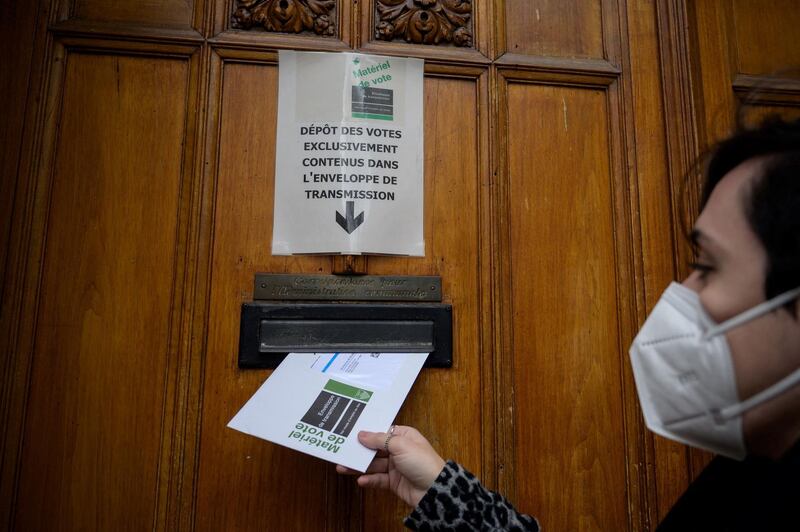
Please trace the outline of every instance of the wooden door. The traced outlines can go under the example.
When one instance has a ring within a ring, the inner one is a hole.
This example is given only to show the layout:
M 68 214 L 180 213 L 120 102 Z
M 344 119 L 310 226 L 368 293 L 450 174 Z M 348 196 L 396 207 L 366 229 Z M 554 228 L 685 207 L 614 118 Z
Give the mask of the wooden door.
M 689 254 L 680 222 L 696 208 L 696 194 L 682 180 L 701 148 L 731 130 L 733 113 L 797 112 L 800 85 L 777 70 L 800 61 L 800 46 L 789 37 L 800 22 L 792 2 L 607 0 L 437 0 L 193 0 L 142 1 L 46 0 L 2 7 L 2 92 L 7 101 L 1 130 L 0 243 L 2 365 L 0 519 L 11 530 L 397 530 L 407 509 L 386 493 L 360 491 L 329 464 L 229 430 L 225 425 L 270 372 L 237 369 L 239 306 L 250 298 L 255 272 L 439 275 L 454 313 L 454 367 L 423 370 L 397 420 L 420 428 L 443 456 L 455 458 L 552 530 L 647 530 L 653 528 L 709 456 L 652 436 L 643 426 L 627 357 L 627 345 L 668 281 L 684 273 Z M 425 258 L 278 256 L 270 255 L 279 49 L 362 52 L 425 58 Z

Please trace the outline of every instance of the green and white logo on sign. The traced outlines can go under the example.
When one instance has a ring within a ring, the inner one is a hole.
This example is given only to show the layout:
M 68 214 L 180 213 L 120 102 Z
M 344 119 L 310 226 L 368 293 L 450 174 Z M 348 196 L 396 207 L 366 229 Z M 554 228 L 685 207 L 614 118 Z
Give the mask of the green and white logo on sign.
M 390 60 L 366 67 L 360 67 L 360 58 L 353 58 L 354 67 L 352 72 L 357 84 L 352 86 L 351 101 L 351 117 L 356 118 L 362 118 L 384 120 L 390 121 L 394 119 L 394 105 L 393 90 L 377 86 L 392 81 Z

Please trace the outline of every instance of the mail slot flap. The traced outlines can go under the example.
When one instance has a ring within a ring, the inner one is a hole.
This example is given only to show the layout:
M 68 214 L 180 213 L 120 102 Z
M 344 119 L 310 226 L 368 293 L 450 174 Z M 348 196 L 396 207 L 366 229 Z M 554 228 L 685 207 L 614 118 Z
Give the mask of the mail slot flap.
M 434 350 L 434 323 L 430 320 L 411 321 L 407 320 L 288 320 L 282 319 L 270 320 L 261 320 L 259 353 L 312 352 L 328 352 L 332 351 L 351 352 L 430 352 Z
M 275 368 L 289 352 L 429 352 L 426 367 L 452 367 L 452 306 L 438 303 L 312 303 L 266 302 L 260 301 L 242 304 L 239 355 L 239 368 Z

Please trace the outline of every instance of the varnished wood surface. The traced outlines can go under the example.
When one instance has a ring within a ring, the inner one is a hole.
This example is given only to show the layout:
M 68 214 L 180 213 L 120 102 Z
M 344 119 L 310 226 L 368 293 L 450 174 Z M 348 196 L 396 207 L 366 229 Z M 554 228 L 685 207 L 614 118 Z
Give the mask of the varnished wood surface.
M 97 0 L 75 0 L 71 6 L 69 18 L 97 21 L 124 23 L 136 23 L 160 26 L 190 27 L 192 23 L 193 10 L 196 3 L 202 8 L 202 2 L 179 0 L 116 0 L 112 2 L 104 2 Z
M 730 40 L 738 55 L 737 72 L 745 74 L 800 78 L 800 46 L 796 45 L 798 28 L 800 28 L 800 5 L 792 0 L 732 0 L 732 9 L 734 32 Z
M 515 435 L 518 496 L 525 510 L 534 513 L 555 530 L 607 530 L 625 527 L 625 492 L 606 491 L 602 497 L 596 496 L 601 485 L 624 485 L 625 477 L 620 368 L 622 355 L 618 352 L 617 269 L 615 258 L 611 164 L 609 160 L 608 113 L 604 91 L 541 86 L 513 83 L 508 88 L 509 138 L 523 140 L 509 147 L 509 198 L 511 205 L 511 293 L 515 396 Z
M 628 344 L 667 283 L 684 272 L 690 254 L 682 239 L 684 213 L 696 211 L 694 191 L 685 196 L 684 175 L 698 151 L 731 130 L 738 112 L 751 121 L 773 111 L 796 116 L 800 92 L 781 68 L 798 60 L 799 46 L 791 37 L 798 13 L 789 0 L 751 1 L 475 1 L 472 6 L 470 48 L 375 39 L 375 2 L 336 2 L 335 36 L 239 30 L 231 23 L 236 1 L 103 2 L 41 2 L 16 6 L 18 24 L 2 43 L 15 75 L 3 77 L 4 98 L 22 102 L 4 115 L 0 229 L 2 291 L 3 425 L 0 518 L 5 526 L 22 530 L 128 529 L 185 530 L 398 530 L 407 510 L 389 494 L 361 491 L 328 464 L 227 429 L 226 423 L 269 373 L 237 369 L 239 305 L 250 298 L 254 272 L 442 275 L 444 300 L 454 307 L 454 368 L 423 371 L 397 420 L 420 427 L 444 456 L 457 459 L 551 530 L 651 530 L 710 457 L 650 434 L 642 422 L 627 356 Z M 272 257 L 271 245 L 278 49 L 351 50 L 425 58 L 425 257 Z
M 771 116 L 778 115 L 787 119 L 796 119 L 800 118 L 800 106 L 786 105 L 747 105 L 742 108 L 740 114 L 744 123 L 753 125 L 759 123 L 766 118 Z
M 369 273 L 377 275 L 441 275 L 444 300 L 454 307 L 453 369 L 447 370 L 423 370 L 398 417 L 398 423 L 417 426 L 444 456 L 458 460 L 476 474 L 482 476 L 481 434 L 493 428 L 482 426 L 483 409 L 492 407 L 481 403 L 481 385 L 488 385 L 480 361 L 490 355 L 482 350 L 481 335 L 486 323 L 481 296 L 488 288 L 481 270 L 482 242 L 488 228 L 481 224 L 480 209 L 481 194 L 488 192 L 480 187 L 481 171 L 478 152 L 482 127 L 475 113 L 478 98 L 476 81 L 469 79 L 444 79 L 430 76 L 425 80 L 425 194 L 424 231 L 426 242 L 425 258 L 370 257 Z M 409 509 L 384 493 L 367 493 L 364 503 L 364 530 L 393 530 Z M 459 157 L 448 156 L 451 145 L 464 148 Z
M 22 395 L 24 391 L 17 354 L 13 348 L 20 318 L 20 303 L 24 292 L 20 280 L 28 252 L 22 244 L 27 242 L 30 235 L 31 224 L 20 224 L 18 220 L 27 219 L 30 203 L 19 200 L 30 197 L 28 191 L 34 187 L 35 179 L 17 179 L 20 175 L 30 176 L 30 156 L 40 109 L 36 99 L 41 93 L 42 58 L 46 48 L 42 39 L 34 38 L 44 25 L 38 5 L 6 2 L 0 8 L 0 93 L 6 101 L 5 109 L 0 114 L 0 278 L 2 282 L 0 293 L 0 436 L 0 515 L 0 527 L 8 526 L 16 490 L 14 478 L 7 472 L 16 470 L 20 435 Z
M 686 10 L 681 1 L 656 3 L 632 3 L 628 5 L 629 41 L 638 44 L 630 50 L 630 86 L 634 96 L 632 108 L 635 118 L 635 126 L 629 150 L 634 154 L 637 195 L 640 207 L 639 218 L 641 252 L 633 255 L 640 260 L 642 293 L 638 295 L 638 324 L 642 323 L 670 282 L 687 274 L 691 251 L 685 238 L 681 220 L 691 218 L 682 214 L 696 212 L 696 206 L 686 176 L 698 155 L 691 88 L 689 43 L 685 30 Z M 637 405 L 628 400 L 625 408 L 630 412 L 637 410 L 634 416 L 629 415 L 626 430 L 629 442 L 637 440 L 641 434 L 641 451 L 635 462 L 628 462 L 637 474 L 630 477 L 629 484 L 636 492 L 636 511 L 644 528 L 660 522 L 689 483 L 688 447 L 654 435 L 645 429 Z M 630 367 L 623 367 L 630 398 L 634 389 Z M 653 34 L 659 35 L 659 43 L 647 38 Z M 654 55 L 660 58 L 659 64 L 651 60 Z M 653 105 L 660 100 L 664 102 L 663 106 Z
M 511 53 L 550 57 L 604 58 L 602 11 L 603 0 L 505 0 L 506 50 Z
M 42 272 L 42 282 L 20 473 L 16 526 L 23 530 L 130 529 L 149 527 L 153 521 L 170 339 L 170 319 L 176 259 L 176 237 L 186 90 L 168 90 L 187 85 L 187 63 L 77 54 L 70 56 L 65 76 L 60 140 L 57 150 Z
M 22 139 L 21 131 L 24 127 L 29 92 L 36 89 L 31 84 L 32 55 L 38 10 L 25 8 L 14 2 L 7 2 L 0 5 L 0 62 L 3 66 L 0 76 L 0 93 L 16 104 L 6 106 L 0 118 L 0 194 L 0 279 L 4 278 L 11 227 L 13 203 L 16 183 L 14 178 L 19 168 Z
M 255 272 L 330 273 L 330 259 L 323 257 L 272 257 L 271 247 L 277 80 L 277 67 L 233 63 L 222 66 L 220 114 L 217 148 L 216 191 L 209 312 L 208 339 L 205 362 L 195 525 L 198 530 L 318 530 L 325 522 L 325 499 L 331 494 L 325 480 L 326 463 L 227 428 L 227 423 L 267 377 L 268 371 L 239 371 L 237 364 L 239 317 L 241 303 L 252 297 L 252 280 Z
M 742 0 L 716 1 L 695 4 L 690 12 L 694 41 L 695 68 L 699 76 L 708 81 L 695 88 L 699 123 L 703 125 L 700 131 L 700 141 L 705 146 L 710 146 L 734 129 L 738 123 L 751 124 L 769 114 L 796 116 L 800 103 L 800 49 L 794 37 L 794 29 L 800 21 L 800 11 L 795 3 L 783 0 L 760 2 Z

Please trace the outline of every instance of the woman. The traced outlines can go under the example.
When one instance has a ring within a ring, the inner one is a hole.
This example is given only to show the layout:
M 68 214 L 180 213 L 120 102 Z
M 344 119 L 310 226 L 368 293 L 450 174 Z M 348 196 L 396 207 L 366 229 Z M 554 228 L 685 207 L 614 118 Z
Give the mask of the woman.
M 772 118 L 756 129 L 742 130 L 718 145 L 709 161 L 701 211 L 691 235 L 698 252 L 692 274 L 681 284 L 673 283 L 663 294 L 631 346 L 630 355 L 640 401 L 648 428 L 662 436 L 719 454 L 685 492 L 661 524 L 658 530 L 800 530 L 800 513 L 795 509 L 800 499 L 800 231 L 800 120 L 785 122 Z M 361 432 L 359 442 L 380 452 L 367 471 L 356 480 L 361 487 L 389 489 L 414 509 L 404 523 L 413 530 L 539 530 L 536 519 L 519 513 L 501 496 L 489 491 L 457 463 L 443 460 L 415 428 L 395 426 L 387 433 Z M 339 473 L 356 473 L 338 465 Z

